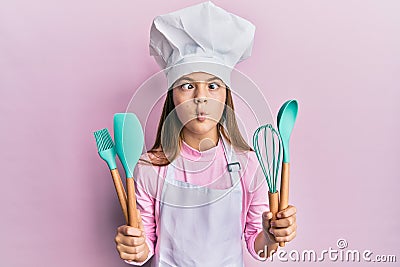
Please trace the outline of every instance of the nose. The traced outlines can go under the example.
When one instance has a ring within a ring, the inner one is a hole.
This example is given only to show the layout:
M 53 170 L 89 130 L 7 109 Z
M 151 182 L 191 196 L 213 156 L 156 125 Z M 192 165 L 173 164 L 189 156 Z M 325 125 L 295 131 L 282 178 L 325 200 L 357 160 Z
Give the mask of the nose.
M 194 98 L 194 102 L 197 104 L 206 103 L 207 102 L 207 98 L 206 97 L 203 97 L 199 98 Z
M 197 104 L 206 103 L 207 101 L 208 93 L 208 89 L 206 84 L 202 83 L 198 83 L 196 90 L 196 93 L 194 97 L 194 102 Z

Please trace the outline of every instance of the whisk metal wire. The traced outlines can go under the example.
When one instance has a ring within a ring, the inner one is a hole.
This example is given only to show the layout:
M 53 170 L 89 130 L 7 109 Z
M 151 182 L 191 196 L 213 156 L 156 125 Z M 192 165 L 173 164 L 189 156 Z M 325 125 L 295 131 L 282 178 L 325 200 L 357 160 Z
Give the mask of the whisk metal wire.
M 253 136 L 253 145 L 256 155 L 268 184 L 269 190 L 272 194 L 273 193 L 277 192 L 277 181 L 279 170 L 281 164 L 282 154 L 281 152 L 282 148 L 282 141 L 279 132 L 275 130 L 271 124 L 266 124 L 258 127 Z M 272 144 L 272 162 L 269 156 L 268 141 L 270 137 Z M 259 137 L 262 137 L 263 144 L 262 142 L 263 147 L 260 147 Z M 278 141 L 277 144 L 275 143 L 277 138 Z M 265 163 L 266 163 L 268 168 L 266 168 Z M 276 152 L 278 153 L 276 158 Z

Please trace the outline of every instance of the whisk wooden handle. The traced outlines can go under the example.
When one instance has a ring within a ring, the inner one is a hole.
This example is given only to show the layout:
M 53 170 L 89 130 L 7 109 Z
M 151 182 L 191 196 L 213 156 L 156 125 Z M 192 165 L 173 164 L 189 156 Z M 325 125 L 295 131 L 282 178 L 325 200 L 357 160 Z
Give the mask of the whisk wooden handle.
M 127 178 L 126 181 L 127 188 L 127 192 L 128 204 L 127 202 L 128 210 L 128 215 L 129 219 L 128 221 L 128 225 L 131 226 L 138 228 L 137 212 L 136 207 L 136 203 L 135 188 L 134 181 L 133 177 L 131 178 Z
M 272 220 L 275 220 L 276 218 L 276 213 L 278 212 L 279 194 L 278 192 L 273 193 L 269 192 L 268 193 L 269 205 L 270 211 L 273 215 Z
M 276 215 L 278 211 L 279 199 L 279 193 L 277 192 L 274 193 L 268 192 L 268 196 L 270 212 L 273 214 L 272 221 L 276 219 Z M 277 243 L 272 246 L 268 246 L 267 251 L 268 258 L 271 255 L 272 251 L 276 251 L 278 247 Z
M 122 181 L 119 174 L 118 169 L 114 169 L 110 171 L 113 179 L 114 184 L 117 194 L 120 204 L 122 210 L 125 218 L 125 221 L 128 222 L 128 217 L 127 200 L 127 196 L 125 190 L 123 186 Z
M 286 209 L 288 207 L 289 191 L 289 163 L 282 163 L 281 180 L 280 196 L 279 211 Z M 282 247 L 286 246 L 285 245 L 285 242 L 281 242 L 278 244 Z

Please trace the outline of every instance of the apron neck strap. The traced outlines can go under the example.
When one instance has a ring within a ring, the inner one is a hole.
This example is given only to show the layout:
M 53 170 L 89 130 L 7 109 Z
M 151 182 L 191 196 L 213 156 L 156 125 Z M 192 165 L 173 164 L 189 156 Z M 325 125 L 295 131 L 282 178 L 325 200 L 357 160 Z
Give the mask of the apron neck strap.
M 221 139 L 224 150 L 225 157 L 227 161 L 228 165 L 227 166 L 229 172 L 238 172 L 240 169 L 241 171 L 241 166 L 239 162 L 237 161 L 236 154 L 233 147 L 231 143 L 226 140 L 223 135 L 220 134 L 220 139 Z

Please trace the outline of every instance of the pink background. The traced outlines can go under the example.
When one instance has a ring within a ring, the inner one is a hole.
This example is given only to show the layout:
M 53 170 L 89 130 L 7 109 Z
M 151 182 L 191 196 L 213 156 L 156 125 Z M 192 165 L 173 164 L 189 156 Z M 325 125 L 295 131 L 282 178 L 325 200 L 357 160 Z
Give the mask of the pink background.
M 125 266 L 115 250 L 114 237 L 116 228 L 123 220 L 106 164 L 98 158 L 93 132 L 104 127 L 112 128 L 112 115 L 117 112 L 124 112 L 136 88 L 159 69 L 148 53 L 149 30 L 153 18 L 201 1 L 14 1 L 3 1 L 0 10 L 0 126 L 2 181 L 0 188 L 1 217 L 0 230 L 0 258 L 2 266 Z M 350 249 L 370 249 L 376 254 L 399 254 L 399 174 L 396 166 L 399 162 L 399 126 L 400 28 L 400 1 L 343 0 L 329 1 L 214 1 L 214 3 L 253 22 L 257 26 L 253 56 L 237 66 L 263 90 L 275 114 L 286 99 L 297 98 L 300 104 L 299 117 L 292 136 L 291 202 L 298 207 L 298 236 L 284 249 L 293 250 L 336 248 L 337 239 L 346 238 Z M 269 263 L 258 263 L 246 256 L 247 266 L 263 266 Z M 300 263 L 285 263 L 297 267 Z

